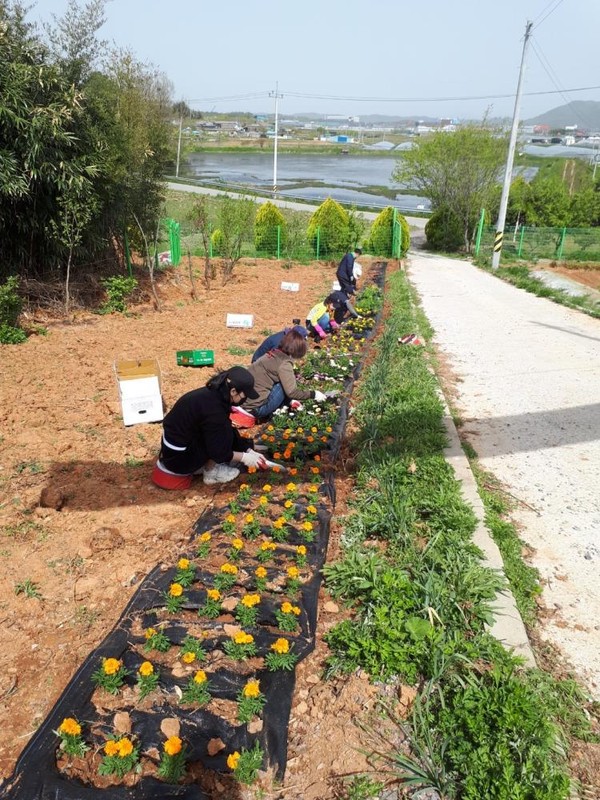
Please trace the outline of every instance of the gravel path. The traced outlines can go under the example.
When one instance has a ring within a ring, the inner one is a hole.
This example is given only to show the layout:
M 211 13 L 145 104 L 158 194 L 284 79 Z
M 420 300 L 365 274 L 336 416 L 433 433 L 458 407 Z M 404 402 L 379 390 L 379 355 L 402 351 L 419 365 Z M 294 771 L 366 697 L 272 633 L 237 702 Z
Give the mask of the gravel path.
M 425 312 L 435 331 L 435 340 L 457 378 L 455 403 L 465 423 L 464 430 L 478 453 L 483 466 L 495 474 L 513 495 L 526 503 L 513 513 L 525 540 L 535 551 L 531 561 L 540 570 L 549 617 L 543 624 L 543 635 L 562 651 L 592 695 L 600 701 L 600 321 L 513 287 L 462 261 L 413 252 L 407 271 L 421 298 Z

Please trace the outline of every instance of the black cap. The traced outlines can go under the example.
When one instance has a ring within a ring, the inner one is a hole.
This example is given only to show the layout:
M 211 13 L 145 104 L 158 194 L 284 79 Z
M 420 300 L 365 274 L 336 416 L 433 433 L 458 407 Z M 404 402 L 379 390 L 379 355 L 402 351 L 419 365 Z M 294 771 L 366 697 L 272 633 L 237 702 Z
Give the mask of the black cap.
M 241 366 L 236 366 L 228 370 L 227 375 L 228 384 L 234 388 L 239 392 L 243 392 L 248 399 L 257 399 L 259 395 L 254 388 L 254 377 L 251 372 Z
M 354 250 L 354 252 L 360 255 L 362 254 L 362 248 L 358 247 L 355 247 Z

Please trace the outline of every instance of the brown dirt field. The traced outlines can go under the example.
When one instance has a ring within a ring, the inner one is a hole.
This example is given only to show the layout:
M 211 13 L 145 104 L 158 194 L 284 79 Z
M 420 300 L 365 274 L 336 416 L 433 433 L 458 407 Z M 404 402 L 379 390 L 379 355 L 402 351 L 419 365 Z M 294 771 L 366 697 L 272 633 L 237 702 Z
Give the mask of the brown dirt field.
M 214 349 L 217 369 L 247 363 L 266 329 L 279 330 L 295 317 L 303 318 L 310 307 L 330 290 L 335 268 L 325 263 L 285 268 L 273 262 L 251 260 L 237 265 L 233 280 L 225 287 L 216 284 L 209 292 L 198 283 L 198 300 L 192 301 L 185 267 L 163 272 L 158 291 L 164 309 L 157 313 L 149 301 L 132 308 L 130 316 L 77 313 L 71 322 L 35 313 L 34 321 L 47 327 L 47 335 L 32 335 L 22 346 L 0 346 L 0 624 L 4 635 L 0 656 L 0 777 L 9 776 L 22 749 L 53 706 L 78 666 L 113 626 L 142 579 L 157 563 L 172 562 L 189 538 L 192 525 L 218 494 L 232 489 L 205 487 L 199 479 L 187 492 L 164 492 L 149 481 L 160 441 L 161 423 L 123 426 L 113 365 L 118 358 L 156 357 L 162 367 L 162 397 L 167 409 L 183 393 L 206 382 L 213 370 L 177 367 L 175 352 L 180 349 Z M 262 778 L 263 797 L 309 800 L 339 796 L 340 776 L 367 770 L 365 758 L 357 752 L 362 734 L 352 721 L 373 708 L 376 692 L 363 675 L 325 683 L 321 677 L 327 650 L 321 635 L 343 614 L 322 595 L 317 648 L 299 667 L 290 727 L 288 771 L 283 785 L 275 789 Z M 226 329 L 226 312 L 255 314 L 254 329 Z M 344 512 L 344 496 L 353 489 L 348 478 L 340 474 L 337 513 Z M 43 489 L 59 500 L 60 510 L 39 505 Z M 17 584 L 34 583 L 40 597 L 16 593 Z M 280 281 L 300 282 L 299 293 L 281 292 Z M 243 348 L 248 355 L 232 355 L 230 348 Z M 337 548 L 334 523 L 330 553 Z M 230 796 L 221 787 L 218 797 Z
M 597 265 L 574 267 L 567 266 L 563 264 L 550 263 L 546 268 L 558 274 L 589 287 L 600 291 L 600 267 Z

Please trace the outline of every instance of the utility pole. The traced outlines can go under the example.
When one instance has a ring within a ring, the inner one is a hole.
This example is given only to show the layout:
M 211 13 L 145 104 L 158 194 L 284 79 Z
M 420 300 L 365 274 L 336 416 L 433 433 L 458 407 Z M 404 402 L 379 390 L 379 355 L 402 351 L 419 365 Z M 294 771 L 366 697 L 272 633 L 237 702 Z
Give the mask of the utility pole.
M 510 188 L 519 123 L 519 114 L 522 89 L 522 82 L 526 53 L 533 23 L 528 21 L 526 25 L 524 41 L 514 109 L 504 180 L 496 229 L 492 262 L 492 267 L 495 269 L 499 267 Z
M 180 156 L 181 148 L 182 134 L 183 112 L 183 104 L 181 110 L 179 126 L 178 141 L 177 151 L 176 166 L 176 177 L 179 177 Z
M 273 194 L 275 197 L 277 190 L 277 164 L 278 142 L 278 100 L 284 96 L 278 92 L 278 82 L 276 82 L 276 88 L 275 92 L 269 92 L 269 96 L 275 98 L 275 116 L 274 139 L 274 151 L 273 174 Z

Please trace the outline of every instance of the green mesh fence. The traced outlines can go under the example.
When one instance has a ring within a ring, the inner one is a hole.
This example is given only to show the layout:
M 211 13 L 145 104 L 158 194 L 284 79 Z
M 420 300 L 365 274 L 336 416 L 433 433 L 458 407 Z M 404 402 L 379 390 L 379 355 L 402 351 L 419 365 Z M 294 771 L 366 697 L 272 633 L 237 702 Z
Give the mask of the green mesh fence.
M 519 226 L 505 228 L 502 250 L 502 258 L 508 260 L 512 259 L 535 260 L 539 258 L 569 261 L 600 261 L 600 228 L 544 228 Z M 494 226 L 487 226 L 482 229 L 482 234 L 477 253 L 491 258 L 495 233 Z

